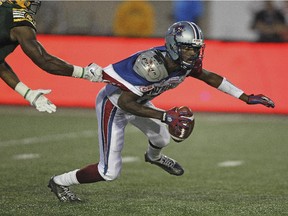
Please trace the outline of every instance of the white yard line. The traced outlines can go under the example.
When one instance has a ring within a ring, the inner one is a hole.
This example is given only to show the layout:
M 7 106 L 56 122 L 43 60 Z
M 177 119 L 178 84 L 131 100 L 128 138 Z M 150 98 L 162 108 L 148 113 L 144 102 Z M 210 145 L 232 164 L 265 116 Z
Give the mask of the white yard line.
M 75 132 L 59 134 L 54 134 L 42 136 L 30 137 L 25 138 L 21 139 L 17 139 L 2 141 L 0 141 L 0 147 L 4 147 L 20 145 L 26 145 L 38 143 L 44 143 L 54 141 L 60 141 L 70 139 L 83 138 L 95 137 L 97 136 L 97 132 L 91 130 L 89 131 Z
M 123 157 L 122 160 L 123 163 L 130 163 L 135 162 L 140 160 L 140 158 L 139 157 L 127 156 L 125 157 Z
M 233 167 L 240 166 L 245 162 L 241 161 L 223 161 L 225 162 L 221 162 L 217 164 L 219 167 Z
M 18 154 L 13 156 L 13 159 L 16 160 L 23 160 L 36 159 L 40 158 L 40 155 L 36 153 L 37 154 L 33 153 L 28 153 L 24 154 Z M 139 157 L 127 156 L 125 157 L 123 157 L 122 160 L 123 163 L 130 163 L 135 162 L 140 160 L 140 158 Z
M 86 131 L 57 134 L 53 134 L 42 136 L 29 137 L 20 139 L 14 139 L 10 140 L 0 141 L 0 148 L 3 147 L 7 147 L 21 145 L 27 145 L 41 143 L 60 141 L 71 139 L 86 138 L 97 137 L 97 131 L 95 130 L 86 130 Z M 137 129 L 137 128 L 128 126 L 126 130 L 127 133 L 142 132 Z
M 13 159 L 17 160 L 21 160 L 34 159 L 40 158 L 40 155 L 38 154 L 32 153 L 28 153 L 26 154 L 18 154 L 13 156 Z

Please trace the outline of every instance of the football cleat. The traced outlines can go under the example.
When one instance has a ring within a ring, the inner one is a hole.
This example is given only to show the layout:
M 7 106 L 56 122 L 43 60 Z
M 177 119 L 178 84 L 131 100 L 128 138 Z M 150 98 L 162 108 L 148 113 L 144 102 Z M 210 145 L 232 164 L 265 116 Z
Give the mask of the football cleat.
M 150 163 L 158 166 L 163 169 L 170 174 L 174 175 L 179 176 L 183 175 L 184 171 L 184 170 L 179 163 L 178 163 L 174 160 L 162 154 L 160 158 L 161 159 L 155 160 L 156 161 L 150 159 L 147 153 L 147 151 L 144 156 L 145 156 L 145 162 L 149 162 Z
M 54 177 L 53 175 L 49 181 L 48 186 L 51 190 L 51 192 L 53 192 L 61 202 L 81 202 L 81 199 L 76 196 L 72 191 L 70 191 L 69 187 L 56 184 L 53 179 Z

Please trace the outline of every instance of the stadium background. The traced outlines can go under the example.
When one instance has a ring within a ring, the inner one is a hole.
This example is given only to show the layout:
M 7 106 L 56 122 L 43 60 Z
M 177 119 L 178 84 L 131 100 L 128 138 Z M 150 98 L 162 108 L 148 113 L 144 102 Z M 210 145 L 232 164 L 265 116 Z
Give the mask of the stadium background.
M 181 144 L 172 143 L 165 151 L 166 154 L 178 160 L 185 169 L 185 174 L 180 178 L 171 176 L 158 168 L 144 162 L 143 154 L 147 147 L 147 138 L 131 125 L 127 126 L 125 136 L 125 147 L 123 151 L 123 168 L 120 178 L 112 183 L 104 182 L 75 186 L 72 190 L 85 201 L 79 205 L 67 205 L 59 203 L 47 187 L 47 183 L 52 175 L 83 167 L 98 160 L 97 123 L 93 108 L 84 109 L 79 107 L 92 107 L 98 90 L 103 84 L 89 82 L 85 80 L 50 75 L 37 68 L 23 53 L 19 48 L 7 59 L 24 82 L 34 88 L 50 88 L 54 91 L 48 96 L 59 108 L 55 114 L 39 113 L 15 92 L 8 88 L 4 82 L 0 82 L 0 174 L 0 215 L 26 216 L 43 215 L 119 216 L 136 215 L 178 216 L 182 215 L 205 216 L 209 215 L 218 216 L 281 216 L 288 215 L 288 171 L 287 97 L 286 92 L 287 44 L 261 44 L 252 42 L 255 37 L 248 27 L 252 8 L 258 6 L 258 1 L 205 2 L 205 18 L 200 21 L 207 39 L 204 66 L 228 77 L 248 92 L 265 93 L 276 101 L 276 109 L 268 109 L 263 106 L 248 106 L 233 98 L 192 79 L 175 89 L 160 97 L 158 103 L 162 107 L 189 102 L 194 110 L 226 111 L 233 112 L 237 109 L 240 113 L 195 112 L 196 124 L 192 136 Z M 48 51 L 75 64 L 84 66 L 93 61 L 104 66 L 137 50 L 149 47 L 163 42 L 162 36 L 172 21 L 166 17 L 171 13 L 171 2 L 151 2 L 156 11 L 154 35 L 149 38 L 139 38 L 113 37 L 112 28 L 115 9 L 120 2 L 71 2 L 65 1 L 51 2 L 44 1 L 38 17 L 39 39 Z M 56 18 L 68 12 L 70 16 L 65 18 L 67 32 L 60 34 Z M 50 11 L 44 5 L 49 4 L 54 10 Z M 270 113 L 266 115 L 254 114 L 250 112 Z M 87 32 L 93 28 L 94 33 Z M 13 104 L 18 106 L 3 106 Z
M 218 1 L 204 1 L 204 14 L 199 22 L 207 39 L 205 52 L 204 67 L 227 77 L 235 84 L 248 93 L 263 93 L 274 99 L 276 104 L 276 109 L 272 110 L 261 106 L 247 106 L 240 101 L 219 92 L 197 81 L 187 81 L 178 88 L 162 95 L 155 103 L 162 108 L 166 109 L 173 105 L 180 105 L 185 104 L 191 106 L 194 111 L 241 112 L 253 112 L 275 114 L 288 114 L 286 102 L 288 97 L 282 93 L 287 89 L 284 81 L 287 76 L 285 64 L 288 43 L 274 44 L 254 43 L 256 34 L 249 29 L 253 12 L 261 7 L 261 2 L 238 1 L 234 2 Z M 120 19 L 116 19 L 122 1 L 58 1 L 48 2 L 44 1 L 37 18 L 39 39 L 49 52 L 74 64 L 84 66 L 92 62 L 105 66 L 137 51 L 164 44 L 162 37 L 173 21 L 172 16 L 172 1 L 149 1 L 152 19 L 145 18 L 151 23 L 153 31 L 146 35 L 134 37 L 119 36 L 115 25 Z M 12 65 L 22 81 L 33 88 L 50 88 L 53 92 L 48 96 L 57 106 L 80 107 L 93 107 L 95 98 L 99 89 L 104 85 L 63 77 L 57 77 L 41 72 L 18 48 L 14 54 L 8 57 L 8 62 Z M 28 105 L 27 102 L 1 82 L 0 104 L 19 105 Z M 135 26 L 139 26 L 136 19 Z M 20 65 L 19 59 L 23 60 Z

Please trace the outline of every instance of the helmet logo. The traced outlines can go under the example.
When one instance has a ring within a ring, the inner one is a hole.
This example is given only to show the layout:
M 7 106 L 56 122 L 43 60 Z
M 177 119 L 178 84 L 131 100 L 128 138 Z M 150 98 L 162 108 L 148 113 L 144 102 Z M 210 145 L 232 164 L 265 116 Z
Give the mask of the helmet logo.
M 182 32 L 186 31 L 185 30 L 185 26 L 183 25 L 177 25 L 174 29 L 173 27 L 171 34 L 175 36 L 182 36 Z

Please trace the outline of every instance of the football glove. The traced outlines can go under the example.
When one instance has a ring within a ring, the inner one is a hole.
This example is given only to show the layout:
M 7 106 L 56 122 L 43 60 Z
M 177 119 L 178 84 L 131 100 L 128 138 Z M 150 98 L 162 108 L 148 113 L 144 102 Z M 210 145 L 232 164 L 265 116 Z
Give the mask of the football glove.
M 161 121 L 169 125 L 170 126 L 177 128 L 180 130 L 182 128 L 188 128 L 188 124 L 192 121 L 189 117 L 184 117 L 189 113 L 186 111 L 177 112 L 177 107 L 173 107 L 172 109 L 168 110 L 163 113 L 162 119 Z
M 56 112 L 56 106 L 43 95 L 47 94 L 51 92 L 51 90 L 42 90 L 44 89 L 32 90 L 30 89 L 27 94 L 25 98 L 25 99 L 29 101 L 32 106 L 36 107 L 37 110 L 41 112 L 46 112 L 51 113 Z
M 269 107 L 274 108 L 275 106 L 274 102 L 269 98 L 263 95 L 264 94 L 260 94 L 256 95 L 252 94 L 248 96 L 248 99 L 247 104 L 261 104 L 267 107 Z
M 102 74 L 102 67 L 101 67 L 94 63 L 89 64 L 87 67 L 84 68 L 83 77 L 85 79 L 89 80 L 93 82 L 101 82 L 103 81 Z

